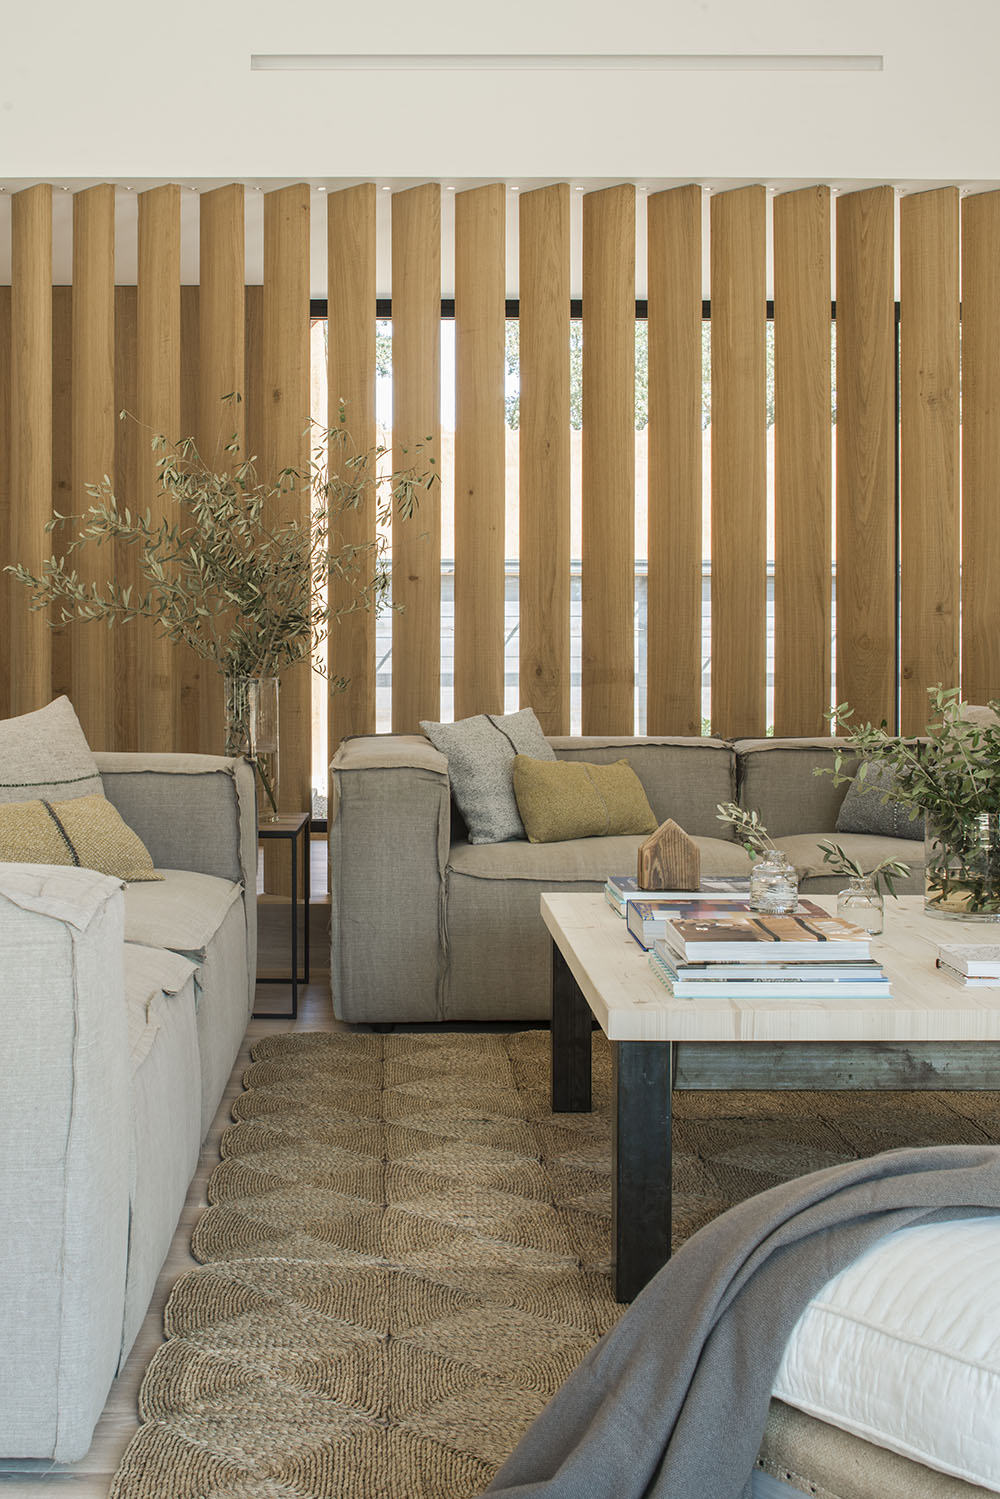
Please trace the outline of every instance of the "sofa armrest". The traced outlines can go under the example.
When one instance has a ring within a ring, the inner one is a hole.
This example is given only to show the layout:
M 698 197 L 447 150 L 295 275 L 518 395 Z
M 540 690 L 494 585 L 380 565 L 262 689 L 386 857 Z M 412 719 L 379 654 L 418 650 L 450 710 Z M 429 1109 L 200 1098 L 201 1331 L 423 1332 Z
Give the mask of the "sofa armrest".
M 0 1264 L 0 1346 L 4 1348 L 5 1376 L 0 1382 L 0 1425 L 6 1454 L 72 1460 L 84 1455 L 116 1369 L 121 1343 L 129 1217 L 131 1098 L 123 967 L 124 911 L 121 882 L 86 869 L 0 863 L 0 1052 L 4 1059 L 3 1103 L 0 1112 Z
M 342 742 L 331 763 L 330 846 L 331 884 L 331 976 L 335 1015 L 352 1022 L 418 1021 L 440 1019 L 440 992 L 445 956 L 444 894 L 451 825 L 451 797 L 446 758 L 419 735 L 361 736 Z

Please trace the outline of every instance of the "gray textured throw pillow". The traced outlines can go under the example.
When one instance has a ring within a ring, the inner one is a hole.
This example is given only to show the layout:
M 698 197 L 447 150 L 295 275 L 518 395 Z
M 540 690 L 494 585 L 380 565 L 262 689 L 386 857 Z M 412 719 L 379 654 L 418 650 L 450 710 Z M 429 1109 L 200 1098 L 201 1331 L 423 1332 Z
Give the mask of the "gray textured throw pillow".
M 924 837 L 924 819 L 919 815 L 911 820 L 909 807 L 892 794 L 896 779 L 889 767 L 870 763 L 864 780 L 852 780 L 837 817 L 835 831 L 919 840 Z
M 516 753 L 550 761 L 556 758 L 532 709 L 526 708 L 509 715 L 477 715 L 454 723 L 420 722 L 420 726 L 435 747 L 446 756 L 453 795 L 467 825 L 471 844 L 497 843 L 526 837 L 513 790 L 513 763 Z
M 60 801 L 88 795 L 104 795 L 104 788 L 96 763 L 76 714 L 67 697 L 61 696 L 43 708 L 18 717 L 0 721 L 0 804 L 36 800 Z

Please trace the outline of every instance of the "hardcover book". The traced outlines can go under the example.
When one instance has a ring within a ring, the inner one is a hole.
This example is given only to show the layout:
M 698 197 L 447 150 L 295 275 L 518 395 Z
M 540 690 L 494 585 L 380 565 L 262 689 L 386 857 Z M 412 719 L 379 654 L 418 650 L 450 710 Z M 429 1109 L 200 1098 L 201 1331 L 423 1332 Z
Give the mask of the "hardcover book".
M 763 958 L 815 962 L 820 954 L 825 958 L 834 953 L 841 959 L 867 959 L 870 955 L 870 936 L 861 928 L 824 913 L 799 912 L 787 915 L 737 914 L 696 917 L 674 917 L 664 920 L 661 936 L 671 951 L 684 958 L 759 962 Z
M 667 923 L 681 919 L 720 919 L 732 913 L 752 914 L 748 894 L 720 896 L 705 892 L 686 896 L 670 895 L 649 900 L 631 898 L 627 904 L 626 919 L 629 931 L 642 947 L 648 948 L 654 939 L 665 935 Z M 806 914 L 821 916 L 825 914 L 817 904 L 808 900 L 799 901 L 798 910 Z
M 891 992 L 887 977 L 875 964 L 873 974 L 861 979 L 816 977 L 813 964 L 785 964 L 780 975 L 761 975 L 756 965 L 747 965 L 745 973 L 740 973 L 740 964 L 724 970 L 730 977 L 717 977 L 712 964 L 707 975 L 693 979 L 682 978 L 657 944 L 648 956 L 651 968 L 675 997 L 695 999 L 704 998 L 774 998 L 801 1001 L 813 999 L 885 999 Z

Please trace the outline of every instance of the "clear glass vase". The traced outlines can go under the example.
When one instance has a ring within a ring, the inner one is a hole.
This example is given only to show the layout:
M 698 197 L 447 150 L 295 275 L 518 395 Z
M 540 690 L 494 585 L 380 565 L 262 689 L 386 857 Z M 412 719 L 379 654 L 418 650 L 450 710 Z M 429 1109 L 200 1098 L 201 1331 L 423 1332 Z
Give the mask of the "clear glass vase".
M 776 850 L 770 850 L 754 861 L 751 868 L 749 886 L 749 902 L 752 910 L 772 914 L 788 914 L 796 909 L 798 902 L 798 882 L 796 870 L 784 854 Z
M 256 770 L 258 810 L 261 820 L 274 821 L 278 816 L 278 711 L 279 683 L 278 677 L 259 677 L 227 675 L 225 679 L 225 754 L 230 755 L 245 755 L 253 761 Z
M 945 825 L 927 816 L 925 824 L 925 912 L 930 915 L 969 920 L 1000 921 L 1000 816 L 996 813 L 981 813 Z
M 837 894 L 837 913 L 840 918 L 853 924 L 873 935 L 880 934 L 884 928 L 884 898 L 871 875 L 851 876 L 849 885 Z

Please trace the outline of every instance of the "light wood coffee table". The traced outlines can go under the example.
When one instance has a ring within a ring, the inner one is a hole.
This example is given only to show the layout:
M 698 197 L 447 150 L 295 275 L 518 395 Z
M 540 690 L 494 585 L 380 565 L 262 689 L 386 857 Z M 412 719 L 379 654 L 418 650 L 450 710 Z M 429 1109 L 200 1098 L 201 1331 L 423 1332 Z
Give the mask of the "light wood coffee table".
M 872 950 L 889 975 L 892 994 L 884 1000 L 676 999 L 649 969 L 648 960 L 602 894 L 542 894 L 541 914 L 553 940 L 551 1053 L 553 1111 L 585 1111 L 591 1108 L 591 1033 L 594 1018 L 611 1041 L 614 1073 L 612 1227 L 616 1297 L 630 1301 L 671 1254 L 671 1095 L 673 1089 L 1000 1089 L 1000 1036 L 1000 987 L 963 987 L 935 969 L 936 943 L 950 940 L 989 941 L 1000 932 L 993 924 L 941 920 L 923 915 L 922 896 L 886 900 L 886 932 L 873 940 Z M 814 897 L 825 908 L 835 913 L 836 897 Z

